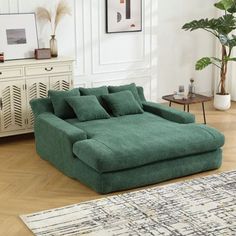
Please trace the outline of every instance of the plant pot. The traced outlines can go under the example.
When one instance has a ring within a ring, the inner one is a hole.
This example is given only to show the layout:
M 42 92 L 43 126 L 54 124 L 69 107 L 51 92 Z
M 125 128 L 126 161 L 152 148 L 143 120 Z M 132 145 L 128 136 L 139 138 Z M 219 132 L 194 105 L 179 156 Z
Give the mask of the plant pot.
M 230 94 L 223 95 L 219 94 L 215 94 L 214 99 L 214 106 L 217 110 L 221 110 L 223 111 L 228 110 L 231 106 L 231 98 Z

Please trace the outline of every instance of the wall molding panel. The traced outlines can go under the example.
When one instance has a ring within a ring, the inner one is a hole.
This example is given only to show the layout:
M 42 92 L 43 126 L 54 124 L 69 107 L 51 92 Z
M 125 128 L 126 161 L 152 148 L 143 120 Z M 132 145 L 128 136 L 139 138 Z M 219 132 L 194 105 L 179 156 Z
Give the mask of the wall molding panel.
M 72 15 L 63 19 L 58 28 L 57 35 L 59 50 L 59 55 L 75 57 L 74 70 L 75 74 L 74 83 L 74 87 L 93 87 L 112 84 L 116 85 L 134 82 L 139 85 L 144 86 L 146 95 L 150 99 L 155 99 L 156 95 L 157 73 L 157 69 L 156 56 L 152 53 L 156 53 L 156 39 L 157 17 L 154 15 L 157 11 L 157 0 L 143 0 L 143 28 L 142 32 L 123 33 L 115 34 L 105 34 L 105 0 L 67 0 L 72 10 Z M 17 13 L 34 12 L 38 6 L 52 7 L 58 0 L 49 1 L 45 0 L 23 1 L 25 0 L 0 0 L 0 13 Z M 41 47 L 48 47 L 50 32 L 49 27 L 41 25 L 38 21 L 38 31 Z

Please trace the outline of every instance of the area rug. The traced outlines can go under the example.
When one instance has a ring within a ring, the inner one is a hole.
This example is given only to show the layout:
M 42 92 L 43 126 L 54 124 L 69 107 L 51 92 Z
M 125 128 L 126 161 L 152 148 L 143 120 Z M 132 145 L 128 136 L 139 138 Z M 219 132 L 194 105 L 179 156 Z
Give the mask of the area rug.
M 38 236 L 52 235 L 57 236 L 87 235 L 92 236 L 132 236 L 137 235 L 144 236 L 148 235 L 167 236 L 202 236 L 206 235 L 217 236 L 236 236 L 236 170 L 215 175 L 191 180 L 159 187 L 156 187 L 134 192 L 122 194 L 82 203 L 20 216 L 23 221 L 34 234 Z

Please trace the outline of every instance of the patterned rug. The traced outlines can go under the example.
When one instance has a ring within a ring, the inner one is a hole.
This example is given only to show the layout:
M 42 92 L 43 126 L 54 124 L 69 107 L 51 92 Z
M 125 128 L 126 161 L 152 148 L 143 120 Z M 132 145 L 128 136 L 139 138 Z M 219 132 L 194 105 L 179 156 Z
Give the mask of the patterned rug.
M 34 234 L 38 236 L 48 235 L 59 236 L 84 235 L 97 236 L 134 236 L 138 235 L 142 236 L 155 235 L 160 236 L 205 236 L 236 236 L 236 171 L 232 171 L 206 177 L 168 185 L 109 197 L 55 209 L 20 216 L 23 221 Z

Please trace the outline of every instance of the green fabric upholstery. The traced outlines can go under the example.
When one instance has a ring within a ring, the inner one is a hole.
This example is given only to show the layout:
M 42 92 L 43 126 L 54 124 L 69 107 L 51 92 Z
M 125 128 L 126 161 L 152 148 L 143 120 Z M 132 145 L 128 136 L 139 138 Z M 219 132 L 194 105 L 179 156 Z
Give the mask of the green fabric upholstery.
M 132 84 L 117 86 L 110 86 L 108 87 L 109 93 L 115 93 L 128 90 L 128 91 L 132 92 L 132 93 L 134 97 L 142 108 L 142 103 L 138 93 L 138 91 L 136 87 L 135 83 L 130 83 Z
M 224 143 L 224 136 L 215 129 L 207 126 L 194 123 L 194 116 L 159 104 L 144 102 L 144 95 L 141 99 L 143 102 L 144 113 L 83 122 L 79 122 L 78 118 L 74 118 L 63 120 L 55 115 L 50 98 L 33 100 L 30 102 L 35 116 L 35 131 L 36 149 L 41 158 L 47 160 L 66 175 L 78 180 L 100 193 L 106 193 L 138 187 L 200 172 L 215 169 L 220 167 L 222 160 L 222 153 L 221 148 Z M 142 89 L 138 89 L 140 98 L 143 93 Z
M 69 97 L 65 99 L 73 109 L 79 121 L 83 121 L 81 122 L 87 121 L 101 119 L 107 119 L 111 117 L 101 105 L 97 99 L 96 96 L 90 95 L 92 96 L 79 96 Z
M 216 169 L 220 167 L 222 163 L 222 152 L 219 148 L 216 151 L 174 159 L 153 163 L 139 167 L 118 171 L 106 173 L 100 173 L 91 168 L 80 160 L 76 163 L 78 172 L 74 173 L 73 177 L 80 180 L 83 183 L 91 188 L 95 191 L 102 194 L 106 194 L 111 192 L 125 190 L 157 183 L 176 178 L 186 176 L 197 173 L 210 170 Z
M 106 106 L 111 110 L 114 116 L 120 116 L 134 114 L 139 114 L 143 113 L 143 111 L 131 92 L 127 90 L 127 91 L 118 92 L 113 94 L 105 95 L 102 96 L 102 98 L 105 102 Z
M 88 124 L 79 122 L 76 120 L 67 120 L 68 122 L 86 132 L 90 139 L 74 143 L 73 150 L 74 154 L 82 161 L 97 171 L 102 173 L 106 172 L 115 171 L 132 168 L 152 163 L 181 157 L 190 155 L 194 155 L 215 150 L 221 147 L 224 143 L 224 136 L 215 129 L 199 124 L 180 124 L 168 121 L 155 115 L 146 113 L 129 116 L 114 117 L 108 120 L 102 120 L 92 121 Z
M 143 107 L 144 111 L 155 114 L 156 115 L 168 120 L 175 122 L 184 124 L 193 123 L 195 122 L 195 117 L 194 115 L 190 113 L 184 112 L 178 110 L 164 105 L 151 102 L 143 102 Z
M 72 108 L 71 108 L 65 100 L 65 98 L 75 96 L 79 96 L 80 94 L 78 89 L 74 89 L 67 91 L 63 91 L 49 90 L 48 93 L 53 105 L 55 115 L 63 119 L 74 118 L 75 116 L 75 115 Z
M 138 94 L 141 102 L 146 102 L 146 97 L 145 99 L 144 91 L 143 87 L 137 86 L 136 89 L 137 87 Z
M 45 112 L 49 112 L 52 113 L 54 112 L 52 103 L 50 99 L 48 98 L 40 98 L 36 99 L 32 99 L 30 102 L 30 105 L 32 109 L 33 113 L 35 117 L 35 118 L 39 115 Z
M 101 104 L 103 103 L 102 98 L 101 100 L 101 95 L 105 95 L 110 93 L 109 92 L 107 86 L 100 86 L 102 87 L 92 88 L 79 88 L 79 90 L 82 96 L 93 95 L 95 95 Z
M 43 113 L 36 118 L 35 123 L 35 131 L 36 149 L 40 156 L 44 158 L 49 159 L 52 163 L 56 163 L 63 168 L 66 172 L 70 172 L 72 167 L 67 164 L 70 162 L 70 158 L 75 158 L 72 151 L 73 145 L 76 141 L 87 139 L 87 134 L 82 130 L 71 125 L 67 122 L 57 117 L 51 113 Z

